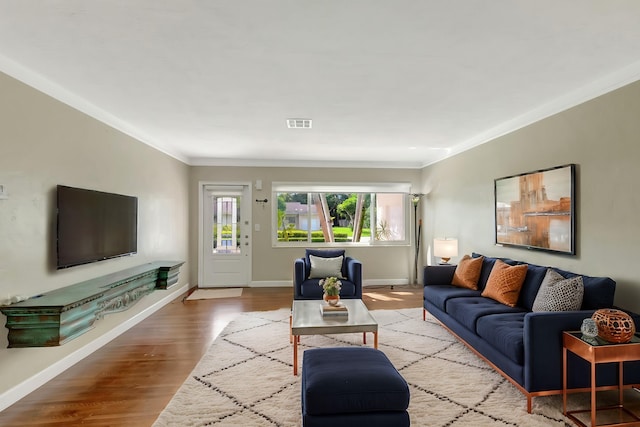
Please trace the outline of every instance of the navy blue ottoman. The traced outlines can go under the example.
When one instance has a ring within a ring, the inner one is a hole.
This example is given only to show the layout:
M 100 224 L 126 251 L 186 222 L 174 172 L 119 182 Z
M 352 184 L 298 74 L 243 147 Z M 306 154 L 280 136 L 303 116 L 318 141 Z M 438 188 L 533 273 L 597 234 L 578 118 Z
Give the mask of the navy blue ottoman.
M 359 426 L 374 427 L 401 427 L 410 425 L 408 410 L 410 395 L 407 383 L 383 352 L 369 347 L 334 347 L 328 348 L 306 350 L 303 355 L 302 376 L 302 411 L 303 427 L 329 426 L 334 427 L 355 427 Z

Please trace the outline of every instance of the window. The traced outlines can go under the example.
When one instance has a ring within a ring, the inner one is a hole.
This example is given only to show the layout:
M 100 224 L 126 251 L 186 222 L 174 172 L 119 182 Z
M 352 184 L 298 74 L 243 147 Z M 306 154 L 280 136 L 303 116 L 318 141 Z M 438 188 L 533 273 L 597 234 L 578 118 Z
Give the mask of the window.
M 275 246 L 320 246 L 329 244 L 378 245 L 399 245 L 408 244 L 408 184 L 327 185 L 288 183 L 273 183 L 274 215 L 273 238 Z
M 230 197 L 232 196 L 221 197 L 213 196 L 213 237 L 212 241 L 213 245 L 213 253 L 222 254 L 240 254 L 240 228 L 239 224 L 240 210 L 240 197 Z

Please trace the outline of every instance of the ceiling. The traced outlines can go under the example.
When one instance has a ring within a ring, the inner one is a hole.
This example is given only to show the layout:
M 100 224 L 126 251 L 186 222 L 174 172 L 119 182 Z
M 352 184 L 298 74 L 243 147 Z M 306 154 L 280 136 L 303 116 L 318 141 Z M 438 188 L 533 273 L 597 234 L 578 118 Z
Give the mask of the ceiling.
M 0 3 L 0 70 L 190 165 L 395 167 L 420 168 L 624 85 L 640 79 L 640 0 L 318 0 L 95 0 L 5 0 Z M 313 119 L 312 129 L 287 129 L 287 118 Z

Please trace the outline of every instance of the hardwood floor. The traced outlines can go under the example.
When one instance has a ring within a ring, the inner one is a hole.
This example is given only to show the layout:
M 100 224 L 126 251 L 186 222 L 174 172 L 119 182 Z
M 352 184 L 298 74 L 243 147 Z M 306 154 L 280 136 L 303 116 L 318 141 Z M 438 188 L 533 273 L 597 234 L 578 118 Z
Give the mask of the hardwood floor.
M 219 333 L 240 312 L 272 310 L 291 307 L 292 292 L 291 288 L 244 288 L 242 297 L 189 301 L 183 301 L 181 296 L 108 344 L 18 402 L 0 413 L 0 426 L 13 426 L 151 426 L 155 420 Z M 363 300 L 370 310 L 422 307 L 422 289 L 410 286 L 364 287 Z

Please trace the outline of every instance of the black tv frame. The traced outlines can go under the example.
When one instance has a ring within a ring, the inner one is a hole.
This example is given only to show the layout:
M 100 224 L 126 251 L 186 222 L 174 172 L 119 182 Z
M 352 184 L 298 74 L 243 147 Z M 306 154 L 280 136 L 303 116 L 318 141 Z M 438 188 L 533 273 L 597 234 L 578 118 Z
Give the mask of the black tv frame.
M 56 196 L 56 269 L 62 269 L 129 255 L 137 253 L 138 209 L 138 197 L 62 185 L 58 185 Z

